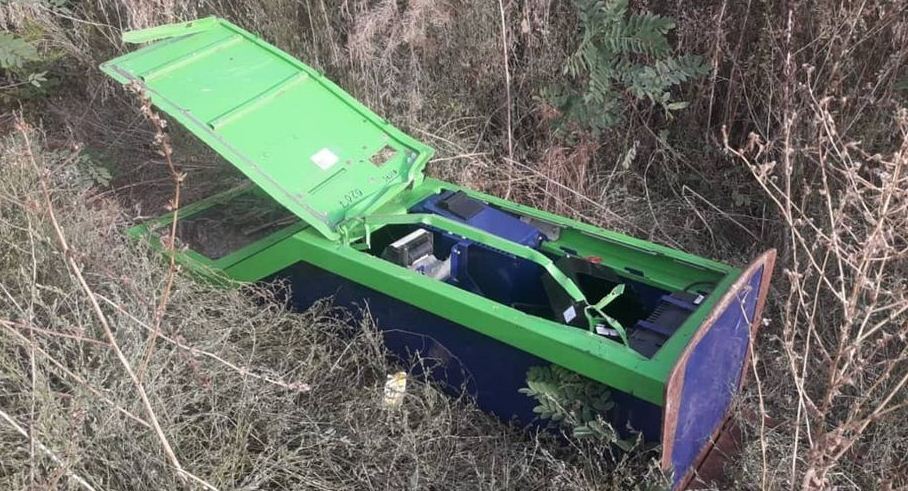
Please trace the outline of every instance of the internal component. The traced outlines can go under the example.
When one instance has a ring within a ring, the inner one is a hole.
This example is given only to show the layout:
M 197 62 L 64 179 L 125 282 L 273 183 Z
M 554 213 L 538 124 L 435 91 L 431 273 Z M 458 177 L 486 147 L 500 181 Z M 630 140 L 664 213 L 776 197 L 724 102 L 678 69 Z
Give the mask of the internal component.
M 561 233 L 561 227 L 555 224 L 528 216 L 519 216 L 521 221 L 537 228 L 548 241 L 555 241 L 559 240 Z
M 468 221 L 487 208 L 482 202 L 471 198 L 462 191 L 457 191 L 446 198 L 440 199 L 437 203 L 438 207 L 451 213 L 464 221 Z
M 176 230 L 177 239 L 194 251 L 210 259 L 215 260 L 225 257 L 276 232 L 299 222 L 299 218 L 279 204 L 273 199 L 259 190 L 254 189 L 236 194 L 231 194 L 229 199 L 220 200 L 215 204 L 195 213 L 180 214 Z M 155 230 L 163 236 L 170 233 L 171 224 L 169 220 Z
M 633 348 L 645 356 L 652 357 L 698 307 L 704 300 L 703 295 L 685 292 L 675 292 L 668 295 L 663 295 L 656 308 L 645 320 L 641 320 L 636 323 L 630 336 L 630 343 Z
M 574 256 L 566 256 L 556 261 L 555 265 L 581 289 L 589 300 L 603 298 L 620 285 L 629 283 L 617 275 L 614 270 L 600 263 Z M 547 292 L 552 310 L 556 315 L 554 320 L 578 327 L 586 327 L 586 319 L 583 313 L 586 305 L 573 302 L 561 288 L 550 278 L 545 277 L 542 283 Z M 606 314 L 618 321 L 622 326 L 629 326 L 646 315 L 646 311 L 639 301 L 634 285 L 628 284 L 626 292 L 609 304 Z M 609 335 L 610 331 L 603 328 L 601 335 Z
M 534 225 L 523 221 L 518 217 L 498 209 L 482 201 L 471 197 L 462 191 L 444 191 L 425 200 L 414 207 L 410 212 L 434 214 L 458 221 L 516 243 L 537 249 L 545 238 L 542 232 Z
M 380 257 L 384 259 L 429 277 L 440 280 L 445 280 L 450 277 L 451 269 L 450 259 L 440 260 L 434 256 L 434 239 L 432 233 L 424 229 L 417 229 L 387 246 Z
M 587 330 L 593 322 L 592 332 L 623 344 L 647 357 L 652 357 L 703 301 L 702 295 L 666 291 L 637 279 L 643 272 L 628 277 L 607 266 L 596 256 L 585 257 L 566 247 L 561 247 L 565 255 L 549 255 L 555 265 L 582 294 L 582 300 L 569 293 L 562 283 L 536 263 L 490 246 L 476 236 L 466 237 L 430 225 L 416 229 L 384 229 L 385 238 L 373 238 L 384 259 L 528 314 L 550 319 L 558 323 Z M 561 227 L 546 221 L 510 213 L 473 197 L 462 191 L 443 191 L 425 199 L 413 207 L 410 212 L 442 216 L 518 244 L 538 250 L 543 242 L 561 239 Z

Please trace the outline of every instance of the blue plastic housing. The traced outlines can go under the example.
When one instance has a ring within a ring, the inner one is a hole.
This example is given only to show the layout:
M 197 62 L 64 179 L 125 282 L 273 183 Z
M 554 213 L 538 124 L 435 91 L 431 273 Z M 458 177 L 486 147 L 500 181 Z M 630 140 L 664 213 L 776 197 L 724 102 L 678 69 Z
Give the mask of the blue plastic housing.
M 434 214 L 458 221 L 508 240 L 530 247 L 537 248 L 545 238 L 538 228 L 512 215 L 497 209 L 481 201 L 467 197 L 464 192 L 445 191 L 436 195 L 431 196 L 411 209 L 410 213 L 427 213 Z M 459 209 L 447 204 L 455 202 L 461 205 Z

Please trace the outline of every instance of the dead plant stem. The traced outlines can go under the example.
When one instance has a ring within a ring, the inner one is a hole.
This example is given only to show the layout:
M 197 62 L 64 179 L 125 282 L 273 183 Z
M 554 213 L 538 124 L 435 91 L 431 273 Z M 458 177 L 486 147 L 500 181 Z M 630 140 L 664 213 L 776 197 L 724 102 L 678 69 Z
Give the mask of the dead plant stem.
M 65 474 L 75 481 L 86 490 L 95 491 L 95 488 L 82 477 L 68 469 L 68 467 L 54 452 L 38 440 L 20 425 L 9 415 L 0 409 L 0 417 L 16 431 L 24 437 L 29 440 L 30 444 L 35 446 L 61 468 L 65 470 Z
M 88 299 L 97 318 L 117 358 L 134 385 L 137 392 L 144 406 L 151 424 L 169 461 L 181 478 L 189 478 L 210 489 L 216 489 L 212 485 L 183 469 L 158 421 L 157 417 L 146 392 L 119 346 L 109 322 L 100 305 L 96 296 L 83 275 L 80 266 L 76 262 L 64 233 L 56 218 L 51 198 L 51 194 L 42 170 L 38 165 L 31 148 L 31 144 L 26 123 L 20 117 L 17 123 L 17 128 L 24 141 L 28 158 L 36 173 L 44 200 L 44 204 L 56 238 L 66 263 Z

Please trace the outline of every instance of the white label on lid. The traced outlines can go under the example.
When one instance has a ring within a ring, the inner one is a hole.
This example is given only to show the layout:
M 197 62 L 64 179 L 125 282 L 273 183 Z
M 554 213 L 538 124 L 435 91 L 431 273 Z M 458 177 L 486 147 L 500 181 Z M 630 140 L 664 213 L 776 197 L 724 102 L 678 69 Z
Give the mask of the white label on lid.
M 327 148 L 322 148 L 310 157 L 310 158 L 317 166 L 323 170 L 327 170 L 336 164 L 339 160 L 338 156 Z
M 576 318 L 576 311 L 574 306 L 573 305 L 566 309 L 563 313 L 563 317 L 565 322 L 569 323 L 570 322 L 575 318 Z
M 697 297 L 693 300 L 693 304 L 696 305 L 698 305 L 706 298 L 702 295 L 697 295 Z

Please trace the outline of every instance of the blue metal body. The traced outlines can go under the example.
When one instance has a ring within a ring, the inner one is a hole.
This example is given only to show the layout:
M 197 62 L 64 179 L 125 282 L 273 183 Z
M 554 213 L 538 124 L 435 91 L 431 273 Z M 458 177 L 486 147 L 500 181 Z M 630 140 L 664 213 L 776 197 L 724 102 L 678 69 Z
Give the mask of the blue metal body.
M 546 361 L 416 307 L 305 262 L 299 262 L 275 275 L 271 280 L 284 280 L 289 282 L 292 304 L 295 309 L 304 310 L 320 299 L 331 297 L 336 305 L 347 308 L 357 319 L 368 313 L 382 332 L 386 347 L 406 366 L 412 367 L 411 375 L 432 380 L 453 395 L 467 394 L 483 410 L 493 414 L 504 421 L 526 426 L 540 424 L 532 410 L 537 402 L 517 391 L 526 386 L 526 371 L 533 366 L 549 366 Z M 616 390 L 613 394 L 616 405 L 609 418 L 620 432 L 627 433 L 628 426 L 642 432 L 647 441 L 657 441 L 661 438 L 662 408 Z
M 426 213 L 439 215 L 471 226 L 480 229 L 516 243 L 535 248 L 539 246 L 544 239 L 543 235 L 538 228 L 510 214 L 483 203 L 473 200 L 476 204 L 476 209 L 469 210 L 466 214 L 460 214 L 444 207 L 446 201 L 458 196 L 458 191 L 446 191 L 429 197 L 411 209 L 410 213 Z
M 748 291 L 752 293 L 739 303 L 729 305 L 693 351 L 686 367 L 685 380 L 697 382 L 684 384 L 681 397 L 677 431 L 674 438 L 672 461 L 675 469 L 687 469 L 691 467 L 716 428 L 724 419 L 739 384 L 749 342 L 751 321 L 757 301 L 757 295 L 763 273 L 762 269 L 750 279 Z
M 451 276 L 448 282 L 466 290 L 494 300 L 502 304 L 516 307 L 522 310 L 544 309 L 547 304 L 547 298 L 541 284 L 540 278 L 544 275 L 544 270 L 537 264 L 505 253 L 471 240 L 462 238 L 448 232 L 432 229 L 438 237 L 435 246 L 435 256 L 451 259 Z M 471 208 L 462 213 L 445 208 L 444 204 L 449 200 L 463 196 L 454 191 L 444 192 L 430 196 L 410 209 L 411 213 L 437 214 L 472 226 L 503 238 L 537 249 L 545 238 L 538 228 L 512 215 L 477 200 L 470 200 Z

